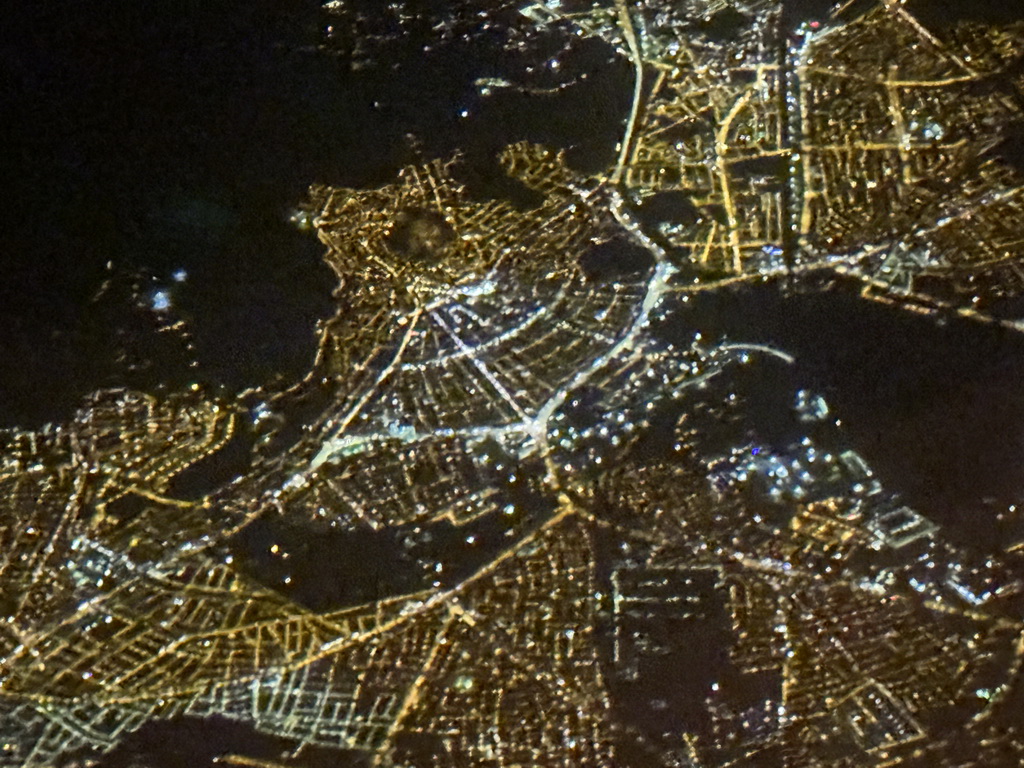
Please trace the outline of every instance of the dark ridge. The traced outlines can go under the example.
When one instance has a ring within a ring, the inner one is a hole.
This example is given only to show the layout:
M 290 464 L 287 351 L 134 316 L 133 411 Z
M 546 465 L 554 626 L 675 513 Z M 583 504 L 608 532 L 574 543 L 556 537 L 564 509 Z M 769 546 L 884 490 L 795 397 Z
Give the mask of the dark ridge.
M 672 224 L 684 226 L 694 225 L 700 218 L 699 209 L 693 205 L 690 196 L 681 191 L 658 192 L 646 198 L 636 207 L 635 213 L 645 230 L 656 230 L 660 224 Z
M 717 572 L 700 569 L 673 569 L 663 573 L 662 583 L 640 608 L 624 612 L 618 616 L 620 637 L 629 639 L 620 649 L 620 661 L 608 680 L 614 710 L 634 745 L 659 744 L 662 752 L 673 745 L 673 735 L 685 732 L 711 738 L 711 716 L 706 706 L 706 698 L 712 691 L 711 685 L 731 668 L 728 658 L 729 630 L 722 591 L 716 584 Z M 680 596 L 703 598 L 683 613 L 669 601 Z M 632 571 L 628 567 L 620 572 L 619 584 L 628 584 Z M 629 594 L 630 587 L 622 587 Z
M 223 447 L 186 468 L 172 479 L 169 485 L 168 495 L 178 500 L 196 500 L 205 497 L 246 473 L 251 468 L 256 437 L 249 422 L 243 414 L 237 418 L 235 433 Z
M 152 500 L 135 493 L 129 492 L 108 503 L 105 508 L 105 516 L 113 520 L 120 526 L 133 520 L 143 513 L 146 509 L 155 505 Z
M 367 528 L 340 530 L 327 523 L 268 514 L 247 525 L 228 544 L 241 569 L 251 578 L 311 610 L 325 612 L 428 589 L 434 585 L 450 587 L 466 579 L 524 535 L 535 529 L 553 514 L 554 502 L 534 487 L 534 479 L 543 474 L 543 466 L 508 462 L 504 479 L 494 478 L 499 492 L 490 504 L 494 510 L 458 527 L 447 520 L 416 525 L 403 525 L 376 531 Z
M 728 225 L 728 214 L 724 205 L 718 204 L 709 204 L 704 206 L 700 209 L 704 216 L 724 226 Z
M 410 551 L 426 566 L 430 575 L 443 588 L 450 588 L 470 577 L 479 569 L 492 561 L 516 541 L 533 532 L 555 512 L 555 501 L 535 488 L 532 480 L 543 475 L 543 467 L 533 463 L 517 467 L 514 481 L 506 483 L 497 496 L 494 510 L 460 526 L 444 521 L 425 527 L 414 535 L 417 543 Z
M 206 718 L 182 716 L 166 720 L 152 720 L 124 738 L 114 749 L 101 755 L 69 755 L 64 764 L 68 768 L 74 765 L 90 765 L 96 768 L 135 768 L 141 764 L 151 768 L 218 768 L 223 765 L 222 759 L 229 755 L 238 755 L 256 762 L 278 762 L 295 749 L 295 742 L 261 733 L 248 724 L 217 716 Z M 370 764 L 365 754 L 352 750 L 337 750 L 310 749 L 303 747 L 301 759 L 286 761 L 280 764 L 297 768 L 326 768 L 332 766 L 351 768 L 367 768 Z
M 774 183 L 762 185 L 765 190 L 780 190 L 787 181 L 788 169 L 790 160 L 788 156 L 781 155 L 777 156 L 759 157 L 742 160 L 730 164 L 730 169 L 737 179 L 762 179 L 773 180 Z
M 645 249 L 622 236 L 617 236 L 611 240 L 591 246 L 579 258 L 580 267 L 588 280 L 599 283 L 613 282 L 621 278 L 648 273 L 654 266 L 654 260 L 650 253 Z
M 431 578 L 405 547 L 405 531 L 395 528 L 378 531 L 367 529 L 341 531 L 320 523 L 287 519 L 276 516 L 263 516 L 247 526 L 230 541 L 231 551 L 249 577 L 264 585 L 281 593 L 303 607 L 320 612 L 329 611 L 421 590 L 430 586 Z
M 722 43 L 736 42 L 740 37 L 750 26 L 751 17 L 741 13 L 733 8 L 726 8 L 714 14 L 709 18 L 703 21 L 698 25 L 697 29 L 710 39 Z

